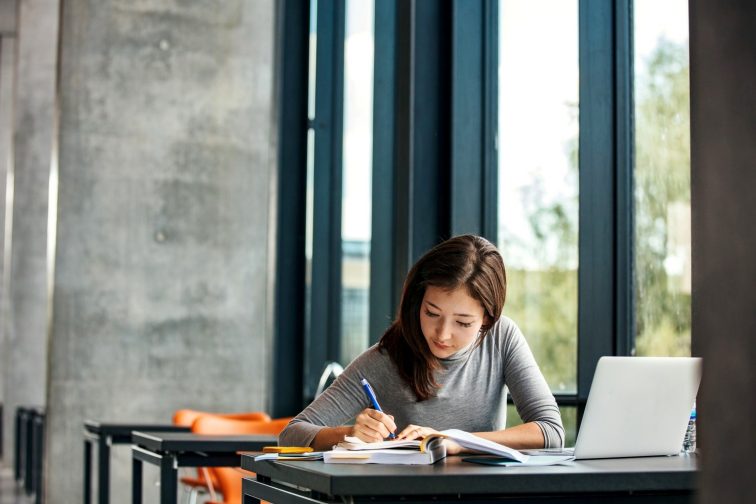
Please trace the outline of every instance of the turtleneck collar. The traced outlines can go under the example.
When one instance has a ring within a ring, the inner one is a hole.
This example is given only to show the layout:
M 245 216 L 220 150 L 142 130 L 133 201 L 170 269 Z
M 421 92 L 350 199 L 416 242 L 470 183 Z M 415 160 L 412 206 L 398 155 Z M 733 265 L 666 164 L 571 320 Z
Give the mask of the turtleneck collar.
M 466 347 L 451 355 L 445 358 L 439 358 L 438 361 L 445 367 L 452 365 L 467 358 L 476 346 L 477 338 L 476 338 Z

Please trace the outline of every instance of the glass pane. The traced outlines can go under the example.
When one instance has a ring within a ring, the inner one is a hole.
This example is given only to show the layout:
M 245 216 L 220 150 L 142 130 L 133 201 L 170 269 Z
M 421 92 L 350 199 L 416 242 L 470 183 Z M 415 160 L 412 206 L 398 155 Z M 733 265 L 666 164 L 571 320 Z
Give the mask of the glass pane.
M 552 390 L 561 393 L 576 392 L 577 341 L 578 193 L 578 1 L 552 0 L 500 0 L 499 125 L 499 244 L 507 268 L 508 292 L 504 313 L 521 327 Z
M 565 431 L 565 447 L 574 447 L 577 434 L 577 408 L 574 406 L 560 406 L 561 417 Z M 506 426 L 507 428 L 522 424 L 523 423 L 516 410 L 513 404 L 509 404 L 507 407 L 507 419 Z
M 349 0 L 346 4 L 346 17 L 344 59 L 344 104 L 342 214 L 342 284 L 341 361 L 346 364 L 368 347 L 370 262 L 372 186 L 372 143 L 374 6 L 372 0 Z
M 314 201 L 314 152 L 315 132 L 312 127 L 308 127 L 307 134 L 306 171 L 307 169 L 306 182 L 305 227 L 305 337 L 306 345 L 310 345 L 311 337 L 311 310 L 313 239 Z M 310 0 L 309 51 L 308 82 L 308 116 L 310 120 L 314 119 L 315 107 L 315 98 L 317 39 L 317 0 Z
M 634 170 L 635 236 L 635 253 L 636 355 L 690 355 L 691 311 L 690 131 L 689 112 L 688 5 L 686 0 L 665 1 L 635 0 L 634 5 L 634 32 L 635 166 Z

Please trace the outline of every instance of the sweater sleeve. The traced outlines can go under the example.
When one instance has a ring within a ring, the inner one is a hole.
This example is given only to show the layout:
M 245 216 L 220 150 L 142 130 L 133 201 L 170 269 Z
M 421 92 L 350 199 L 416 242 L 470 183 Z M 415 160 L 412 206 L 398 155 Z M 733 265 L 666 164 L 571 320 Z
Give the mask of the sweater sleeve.
M 564 430 L 558 405 L 545 380 L 522 333 L 517 325 L 510 321 L 503 347 L 505 380 L 519 415 L 524 422 L 535 422 L 543 433 L 546 448 L 560 448 L 564 446 Z
M 360 382 L 363 377 L 370 377 L 367 373 L 378 359 L 377 350 L 374 346 L 357 357 L 333 383 L 318 397 L 289 423 L 279 436 L 279 446 L 309 446 L 317 434 L 322 428 L 340 426 L 354 418 L 359 412 L 369 406 Z

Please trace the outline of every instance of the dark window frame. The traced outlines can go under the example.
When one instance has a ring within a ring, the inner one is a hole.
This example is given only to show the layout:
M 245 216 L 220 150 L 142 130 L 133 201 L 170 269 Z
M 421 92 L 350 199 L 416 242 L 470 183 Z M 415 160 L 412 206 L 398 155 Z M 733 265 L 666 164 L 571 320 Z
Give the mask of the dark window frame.
M 375 4 L 373 199 L 372 225 L 369 341 L 374 344 L 393 318 L 407 269 L 425 250 L 451 235 L 472 232 L 497 240 L 497 130 L 498 2 L 494 0 L 452 0 L 448 2 L 381 0 Z M 312 298 L 323 304 L 310 310 L 310 341 L 304 342 L 304 198 L 306 141 L 289 142 L 295 125 L 303 130 L 301 88 L 306 90 L 308 57 L 300 39 L 291 40 L 292 30 L 306 26 L 309 34 L 309 13 L 295 2 L 286 0 L 279 7 L 280 46 L 285 53 L 281 81 L 279 137 L 288 141 L 279 147 L 280 171 L 286 173 L 287 187 L 279 189 L 278 258 L 276 296 L 276 351 L 274 371 L 274 415 L 295 414 L 310 397 L 324 362 L 339 359 L 340 307 L 341 131 L 343 88 L 344 0 L 318 3 L 318 32 L 316 102 L 315 180 L 316 190 L 313 229 Z M 579 260 L 577 393 L 556 395 L 558 404 L 578 407 L 579 422 L 598 358 L 603 355 L 630 355 L 634 349 L 633 270 L 633 215 L 632 0 L 579 0 L 580 117 L 579 136 Z M 280 305 L 293 299 L 302 299 L 302 314 L 281 313 Z M 304 374 L 285 375 L 297 363 L 306 369 Z M 288 103 L 294 91 L 298 99 Z

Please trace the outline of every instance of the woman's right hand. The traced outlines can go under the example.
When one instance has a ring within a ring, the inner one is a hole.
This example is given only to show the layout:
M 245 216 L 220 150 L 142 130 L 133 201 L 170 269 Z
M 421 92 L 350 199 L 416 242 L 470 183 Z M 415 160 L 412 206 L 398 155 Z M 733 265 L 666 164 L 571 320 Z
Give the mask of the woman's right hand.
M 384 413 L 370 408 L 366 408 L 356 416 L 351 435 L 357 437 L 363 441 L 368 442 L 373 442 L 382 441 L 396 431 L 396 427 L 393 416 Z

